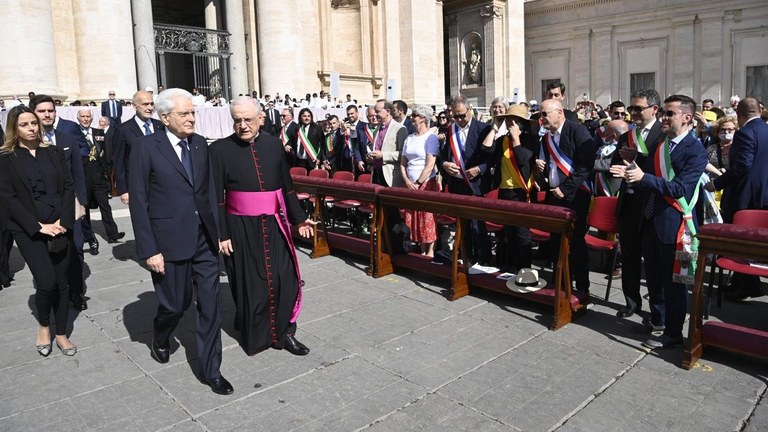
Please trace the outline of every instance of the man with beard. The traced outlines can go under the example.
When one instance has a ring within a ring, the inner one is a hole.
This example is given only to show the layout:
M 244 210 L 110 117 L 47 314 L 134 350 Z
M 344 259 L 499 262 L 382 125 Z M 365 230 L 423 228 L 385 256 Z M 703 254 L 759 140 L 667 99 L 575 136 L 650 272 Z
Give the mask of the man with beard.
M 285 349 L 292 354 L 302 356 L 309 353 L 309 349 L 295 338 L 296 321 L 302 305 L 299 268 L 291 235 L 291 225 L 298 225 L 299 233 L 304 237 L 311 237 L 315 223 L 307 219 L 296 196 L 289 171 L 289 164 L 282 154 L 280 141 L 265 133 L 260 133 L 258 119 L 261 113 L 260 105 L 253 98 L 241 97 L 232 102 L 230 110 L 234 123 L 235 134 L 211 144 L 210 148 L 212 168 L 219 210 L 220 247 L 225 259 L 228 277 L 236 307 L 235 326 L 242 334 L 241 345 L 249 356 L 270 348 Z

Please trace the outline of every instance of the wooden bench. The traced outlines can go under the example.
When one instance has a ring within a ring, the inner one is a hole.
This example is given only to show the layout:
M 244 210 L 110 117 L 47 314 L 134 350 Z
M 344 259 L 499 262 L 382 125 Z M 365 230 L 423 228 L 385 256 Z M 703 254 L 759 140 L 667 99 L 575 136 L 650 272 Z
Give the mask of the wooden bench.
M 355 200 L 364 203 L 373 203 L 374 207 L 377 197 L 377 191 L 383 187 L 376 184 L 339 180 L 316 178 L 305 176 L 293 176 L 293 181 L 296 191 L 308 193 L 316 197 L 316 204 L 313 212 L 312 219 L 318 222 L 313 240 L 313 250 L 311 254 L 311 258 L 317 258 L 331 254 L 331 248 L 367 257 L 371 263 L 375 262 L 373 254 L 376 239 L 373 228 L 366 239 L 327 231 L 329 219 L 326 211 L 325 198 L 330 195 L 337 200 L 346 199 Z M 376 214 L 374 210 L 372 228 L 376 222 Z M 375 270 L 370 267 L 369 274 Z
M 708 254 L 717 254 L 730 257 L 752 259 L 762 262 L 768 262 L 768 228 L 747 227 L 729 224 L 709 224 L 701 227 L 698 234 L 699 244 L 696 275 L 693 288 L 688 340 L 688 344 L 685 350 L 682 366 L 687 369 L 693 368 L 701 356 L 705 346 L 711 346 L 759 358 L 768 360 L 768 332 L 728 323 L 710 321 L 703 323 L 704 296 L 703 283 L 706 272 L 706 258 Z
M 573 313 L 583 311 L 588 303 L 588 296 L 572 292 L 568 256 L 575 215 L 570 209 L 562 207 L 425 191 L 417 191 L 404 188 L 383 188 L 378 191 L 377 222 L 377 231 L 382 232 L 381 239 L 375 246 L 374 258 L 377 259 L 373 276 L 379 277 L 392 272 L 397 267 L 407 268 L 449 279 L 451 284 L 450 300 L 455 300 L 469 294 L 469 286 L 482 288 L 554 306 L 553 330 L 572 322 Z M 487 274 L 470 275 L 466 266 L 459 264 L 459 258 L 464 263 L 470 262 L 463 240 L 465 233 L 464 221 L 481 220 L 504 225 L 511 225 L 537 229 L 562 235 L 562 239 L 554 276 L 554 283 L 537 292 L 524 294 L 511 291 L 506 286 L 506 281 Z M 386 224 L 386 208 L 391 207 L 437 213 L 456 218 L 456 231 L 454 243 L 453 253 L 450 267 L 432 264 L 430 259 L 417 254 L 392 255 Z

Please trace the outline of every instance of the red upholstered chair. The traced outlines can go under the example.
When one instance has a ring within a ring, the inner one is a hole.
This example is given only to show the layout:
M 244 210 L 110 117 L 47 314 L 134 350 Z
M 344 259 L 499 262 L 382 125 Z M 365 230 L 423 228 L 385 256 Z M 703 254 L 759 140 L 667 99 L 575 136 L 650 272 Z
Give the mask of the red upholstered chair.
M 313 169 L 309 171 L 309 176 L 317 178 L 328 179 L 329 175 L 327 171 L 320 169 Z M 308 199 L 308 201 L 314 206 L 316 203 L 316 197 L 311 195 Z M 326 197 L 326 202 L 327 204 L 330 197 Z
M 618 199 L 615 197 L 596 197 L 587 221 L 588 226 L 608 234 L 608 239 L 603 239 L 588 233 L 585 237 L 587 247 L 592 250 L 597 250 L 602 252 L 607 251 L 611 253 L 611 265 L 608 274 L 608 280 L 605 297 L 606 302 L 608 300 L 613 277 L 613 270 L 616 264 L 618 254 L 619 246 L 618 240 L 616 234 L 618 230 L 617 221 L 615 214 Z
M 326 197 L 326 202 L 332 203 L 332 207 L 343 209 L 347 214 L 348 220 L 352 221 L 351 214 L 351 210 L 355 209 L 360 206 L 360 202 L 356 200 L 336 200 L 335 198 L 331 197 Z M 348 171 L 336 171 L 331 178 L 335 180 L 355 181 L 353 173 Z M 336 216 L 331 221 L 332 230 L 335 226 Z M 329 202 L 328 198 L 332 198 Z
M 290 173 L 291 175 L 300 176 L 307 176 L 307 172 L 305 168 L 301 167 L 291 167 L 290 169 Z
M 363 216 L 366 220 L 366 225 L 369 218 L 373 215 L 374 209 L 373 203 L 365 202 L 361 202 L 359 206 L 358 205 L 356 209 L 359 216 L 357 224 L 354 229 L 356 229 L 355 234 L 358 235 L 363 232 Z M 365 173 L 358 176 L 359 177 L 355 180 L 359 183 L 372 183 L 372 175 L 368 173 Z
M 713 287 L 715 267 L 718 267 L 718 295 L 717 304 L 719 308 L 722 304 L 723 282 L 723 271 L 726 270 L 754 276 L 764 277 L 768 277 L 768 269 L 757 267 L 750 265 L 749 260 L 741 258 L 717 257 L 715 263 L 710 270 L 709 284 L 704 312 L 704 318 L 708 319 Z M 768 210 L 760 210 L 748 209 L 735 212 L 733 220 L 733 224 L 751 227 L 768 228 Z

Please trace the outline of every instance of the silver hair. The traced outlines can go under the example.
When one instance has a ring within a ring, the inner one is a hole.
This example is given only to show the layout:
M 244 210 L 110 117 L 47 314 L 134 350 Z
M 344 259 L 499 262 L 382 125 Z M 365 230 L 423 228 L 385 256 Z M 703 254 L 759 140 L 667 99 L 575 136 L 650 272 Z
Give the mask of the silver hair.
M 260 114 L 262 110 L 261 105 L 257 100 L 250 96 L 238 96 L 231 101 L 230 106 L 230 113 L 233 114 L 235 106 L 244 105 L 249 105 L 253 106 L 256 112 L 256 115 Z
M 426 105 L 417 105 L 411 108 L 411 113 L 419 116 L 429 121 L 430 121 L 434 113 L 434 111 L 430 106 Z
M 179 88 L 171 88 L 165 90 L 159 94 L 155 102 L 155 109 L 158 115 L 160 115 L 171 112 L 175 106 L 175 99 L 180 98 L 185 98 L 192 102 L 193 95 L 186 90 Z
M 498 103 L 502 103 L 504 105 L 505 109 L 509 108 L 510 104 L 509 100 L 506 97 L 502 96 L 498 96 L 492 100 L 490 105 L 491 107 Z

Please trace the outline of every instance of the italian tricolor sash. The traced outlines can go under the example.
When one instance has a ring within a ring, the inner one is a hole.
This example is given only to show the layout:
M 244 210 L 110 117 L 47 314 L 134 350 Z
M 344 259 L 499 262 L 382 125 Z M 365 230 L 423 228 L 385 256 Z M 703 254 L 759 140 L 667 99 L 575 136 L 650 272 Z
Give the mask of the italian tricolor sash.
M 449 135 L 448 139 L 450 148 L 453 155 L 454 163 L 458 164 L 460 175 L 471 190 L 471 183 L 466 174 L 463 158 L 464 143 L 461 141 L 461 137 L 458 126 L 455 122 L 449 130 Z
M 308 156 L 311 162 L 317 162 L 317 153 L 308 138 L 306 131 L 304 127 L 300 127 L 299 130 L 298 137 L 300 142 Z
M 287 134 L 287 132 L 288 126 L 284 126 L 281 130 L 280 137 L 281 141 L 284 146 L 287 145 L 287 144 L 289 140 Z
M 376 136 L 375 131 L 376 127 L 375 126 L 372 130 L 369 125 L 364 128 L 364 131 L 369 143 L 369 147 L 372 148 L 375 144 L 375 140 Z
M 609 179 L 607 174 L 603 172 L 598 172 L 596 176 L 595 183 L 595 192 L 596 196 L 615 196 L 617 191 L 612 190 L 610 184 Z
M 697 231 L 694 223 L 692 213 L 698 198 L 700 181 L 697 183 L 689 204 L 684 196 L 677 199 L 664 195 L 663 197 L 667 203 L 682 214 L 682 222 L 677 234 L 675 260 L 673 268 L 673 282 L 693 285 L 698 251 L 698 240 L 696 236 Z M 654 163 L 655 175 L 667 181 L 673 181 L 675 173 L 671 163 L 670 142 L 668 137 L 656 153 Z
M 326 146 L 329 155 L 333 154 L 333 149 L 334 151 L 333 144 L 333 139 L 334 133 L 332 132 L 328 134 L 327 134 L 325 138 L 326 142 Z
M 549 132 L 544 137 L 545 146 L 544 146 L 549 154 L 552 161 L 554 161 L 559 170 L 568 177 L 572 176 L 573 172 L 573 161 L 568 155 L 564 153 L 560 147 L 555 145 L 552 141 Z M 591 190 L 587 182 L 583 181 L 579 187 L 583 190 L 591 194 Z
M 637 127 L 629 131 L 628 136 L 628 144 L 630 148 L 636 148 L 641 155 L 647 156 L 649 152 L 645 141 L 642 136 L 642 128 Z
M 515 175 L 521 184 L 524 185 L 524 189 L 526 192 L 526 198 L 529 203 L 530 201 L 530 192 L 533 186 L 533 175 L 527 180 L 523 178 L 519 165 L 516 159 L 509 139 L 509 135 L 505 135 L 503 143 L 508 152 L 510 161 Z

